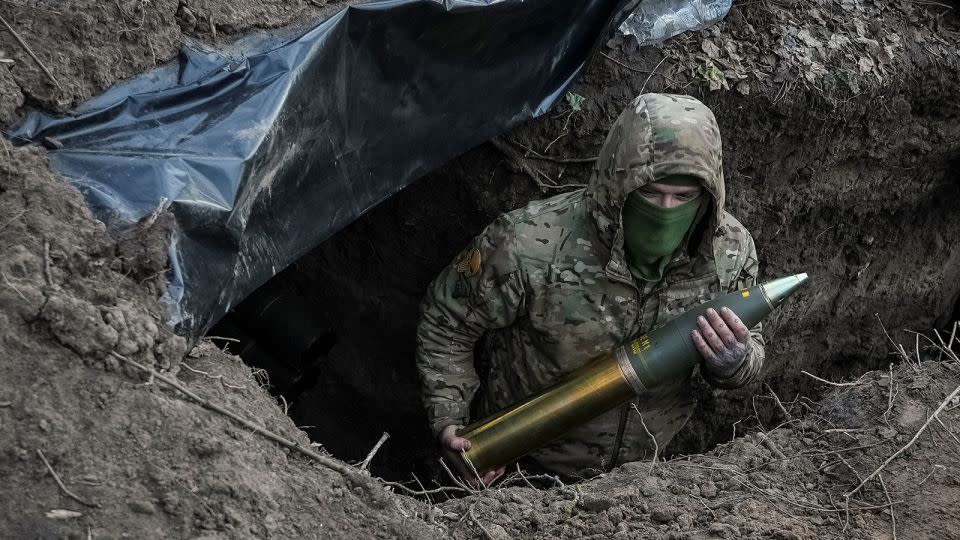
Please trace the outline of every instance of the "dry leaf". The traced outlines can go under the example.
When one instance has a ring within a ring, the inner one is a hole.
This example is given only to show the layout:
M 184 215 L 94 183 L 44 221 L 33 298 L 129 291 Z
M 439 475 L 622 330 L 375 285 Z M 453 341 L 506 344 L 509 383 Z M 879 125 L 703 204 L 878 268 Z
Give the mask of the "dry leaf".
M 797 34 L 797 38 L 804 42 L 807 46 L 817 48 L 822 47 L 822 44 L 819 40 L 812 36 L 808 29 L 801 29 Z
M 849 44 L 851 40 L 845 36 L 839 34 L 834 33 L 830 37 L 826 46 L 831 49 L 839 49 Z
M 718 58 L 720 50 L 718 46 L 708 39 L 701 42 L 701 48 L 704 53 L 707 54 L 709 58 L 714 59 Z

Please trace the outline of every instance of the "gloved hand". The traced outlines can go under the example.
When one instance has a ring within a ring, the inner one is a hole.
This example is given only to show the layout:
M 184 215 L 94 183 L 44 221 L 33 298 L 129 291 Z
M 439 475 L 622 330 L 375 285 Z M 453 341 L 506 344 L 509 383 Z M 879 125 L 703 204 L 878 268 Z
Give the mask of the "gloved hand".
M 724 307 L 719 314 L 712 308 L 707 311 L 706 316 L 700 316 L 698 320 L 699 330 L 692 331 L 692 340 L 704 359 L 704 367 L 714 376 L 722 379 L 731 377 L 740 367 L 746 358 L 750 350 L 750 335 L 749 330 L 736 315 L 733 311 L 728 308 Z
M 469 440 L 456 435 L 456 430 L 463 426 L 450 425 L 444 428 L 440 436 L 440 441 L 445 461 L 449 464 L 453 464 L 455 471 L 471 486 L 476 489 L 489 486 L 505 473 L 505 466 L 480 474 L 479 479 L 477 475 L 480 471 L 474 472 L 462 457 L 462 452 L 470 449 L 471 444 Z

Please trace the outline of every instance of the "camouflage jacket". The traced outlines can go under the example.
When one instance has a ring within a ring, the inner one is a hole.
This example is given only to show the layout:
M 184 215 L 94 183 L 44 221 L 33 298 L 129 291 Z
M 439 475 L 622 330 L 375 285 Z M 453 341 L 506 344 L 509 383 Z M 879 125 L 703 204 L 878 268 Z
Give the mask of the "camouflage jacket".
M 486 415 L 542 390 L 597 355 L 663 323 L 691 307 L 732 290 L 753 285 L 757 277 L 757 257 L 752 236 L 734 217 L 725 212 L 720 133 L 712 112 L 694 97 L 647 93 L 635 99 L 612 126 L 587 188 L 531 203 L 494 220 L 431 284 L 421 306 L 417 360 L 429 422 L 436 434 L 449 424 L 463 425 L 469 422 L 471 401 L 476 397 L 475 412 Z M 699 177 L 714 203 L 705 206 L 659 283 L 635 282 L 624 260 L 621 208 L 627 195 L 644 184 L 675 173 Z M 601 416 L 531 455 L 544 468 L 568 475 L 589 475 L 619 462 L 643 459 L 654 448 L 636 413 L 628 405 Z M 695 404 L 689 377 L 634 401 L 661 449 L 689 418 Z M 741 368 L 727 380 L 703 376 L 716 387 L 741 387 L 757 374 L 763 362 L 763 343 L 759 327 L 752 329 L 751 351 Z M 474 364 L 474 347 L 489 361 L 489 371 L 481 381 Z

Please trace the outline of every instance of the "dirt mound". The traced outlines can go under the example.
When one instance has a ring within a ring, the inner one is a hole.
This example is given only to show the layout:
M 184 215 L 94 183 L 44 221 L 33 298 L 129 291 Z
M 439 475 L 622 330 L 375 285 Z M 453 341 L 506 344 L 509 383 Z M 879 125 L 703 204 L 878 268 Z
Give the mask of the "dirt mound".
M 171 534 L 187 537 L 218 531 L 237 537 L 259 536 L 304 537 L 349 536 L 430 537 L 435 531 L 424 522 L 405 522 L 403 511 L 372 478 L 358 474 L 346 478 L 284 449 L 222 416 L 209 412 L 111 356 L 111 350 L 144 365 L 176 375 L 195 392 L 308 448 L 310 442 L 252 377 L 250 368 L 206 343 L 185 357 L 185 341 L 164 329 L 165 309 L 158 301 L 162 264 L 144 269 L 151 258 L 137 255 L 128 242 L 121 250 L 89 215 L 79 194 L 50 172 L 41 150 L 11 149 L 3 142 L 0 165 L 0 277 L 0 426 L 0 470 L 7 494 L 0 506 L 0 532 L 9 537 L 167 537 Z M 143 222 L 135 233 L 141 239 L 152 238 L 164 245 L 162 220 Z M 65 490 L 49 475 L 44 459 L 57 472 Z M 402 503 L 412 510 L 420 504 L 412 500 Z
M 960 518 L 953 509 L 960 500 L 960 422 L 960 376 L 960 364 L 928 362 L 919 365 L 903 363 L 886 373 L 872 372 L 829 393 L 819 404 L 804 398 L 783 404 L 774 396 L 764 396 L 765 406 L 776 409 L 779 425 L 768 431 L 759 430 L 715 448 L 711 453 L 658 462 L 629 463 L 600 478 L 570 486 L 556 486 L 544 491 L 524 483 L 551 481 L 545 477 L 529 478 L 516 473 L 507 482 L 521 485 L 440 504 L 456 538 L 471 538 L 484 529 L 488 538 L 742 538 L 956 538 Z M 902 455 L 873 476 L 888 457 L 907 445 L 941 403 L 945 409 Z

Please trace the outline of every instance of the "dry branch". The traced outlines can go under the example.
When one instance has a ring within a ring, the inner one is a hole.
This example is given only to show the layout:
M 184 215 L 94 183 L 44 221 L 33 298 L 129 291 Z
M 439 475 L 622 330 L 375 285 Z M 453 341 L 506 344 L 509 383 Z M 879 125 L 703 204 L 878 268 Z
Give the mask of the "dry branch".
M 360 466 L 361 471 L 366 471 L 369 465 L 373 458 L 385 442 L 390 436 L 387 432 L 384 432 L 378 441 L 368 454 L 362 463 L 361 468 Z
M 841 383 L 831 381 L 821 378 L 806 371 L 802 370 L 800 372 L 820 382 L 833 386 L 841 387 L 856 386 L 862 383 L 859 380 L 851 382 L 839 382 Z
M 649 430 L 646 425 L 643 418 L 642 414 L 639 410 L 635 404 L 631 403 L 631 406 L 638 415 L 640 419 L 641 424 L 644 430 L 648 437 L 653 441 L 654 449 L 654 454 L 651 461 L 650 467 L 648 474 L 652 473 L 654 469 L 657 459 L 659 452 L 659 446 L 657 440 Z
M 69 490 L 63 483 L 60 477 L 52 467 L 39 448 L 35 450 L 54 479 L 63 492 L 71 498 L 84 505 L 90 507 L 100 508 L 102 506 L 97 503 L 93 503 L 86 501 Z
M 0 21 L 12 35 L 25 52 L 29 55 L 45 74 L 59 89 L 63 89 L 62 85 L 61 85 L 51 72 L 36 55 L 25 41 L 20 36 L 7 21 L 0 15 Z
M 896 518 L 894 512 L 894 505 L 890 496 L 889 492 L 883 479 L 882 474 L 878 474 L 878 478 L 880 482 L 884 492 L 886 498 L 889 505 L 889 509 L 891 520 L 892 540 L 897 540 L 897 535 Z
M 156 378 L 177 390 L 203 407 L 227 417 L 235 421 L 257 433 L 281 445 L 312 459 L 318 463 L 343 475 L 348 476 L 356 475 L 356 471 L 352 469 L 347 465 L 312 451 L 282 436 L 272 432 L 242 417 L 220 405 L 214 403 L 201 397 L 188 389 L 180 383 L 168 376 L 158 373 L 150 367 L 146 367 L 111 350 L 110 354 L 116 358 L 148 374 L 152 374 Z

